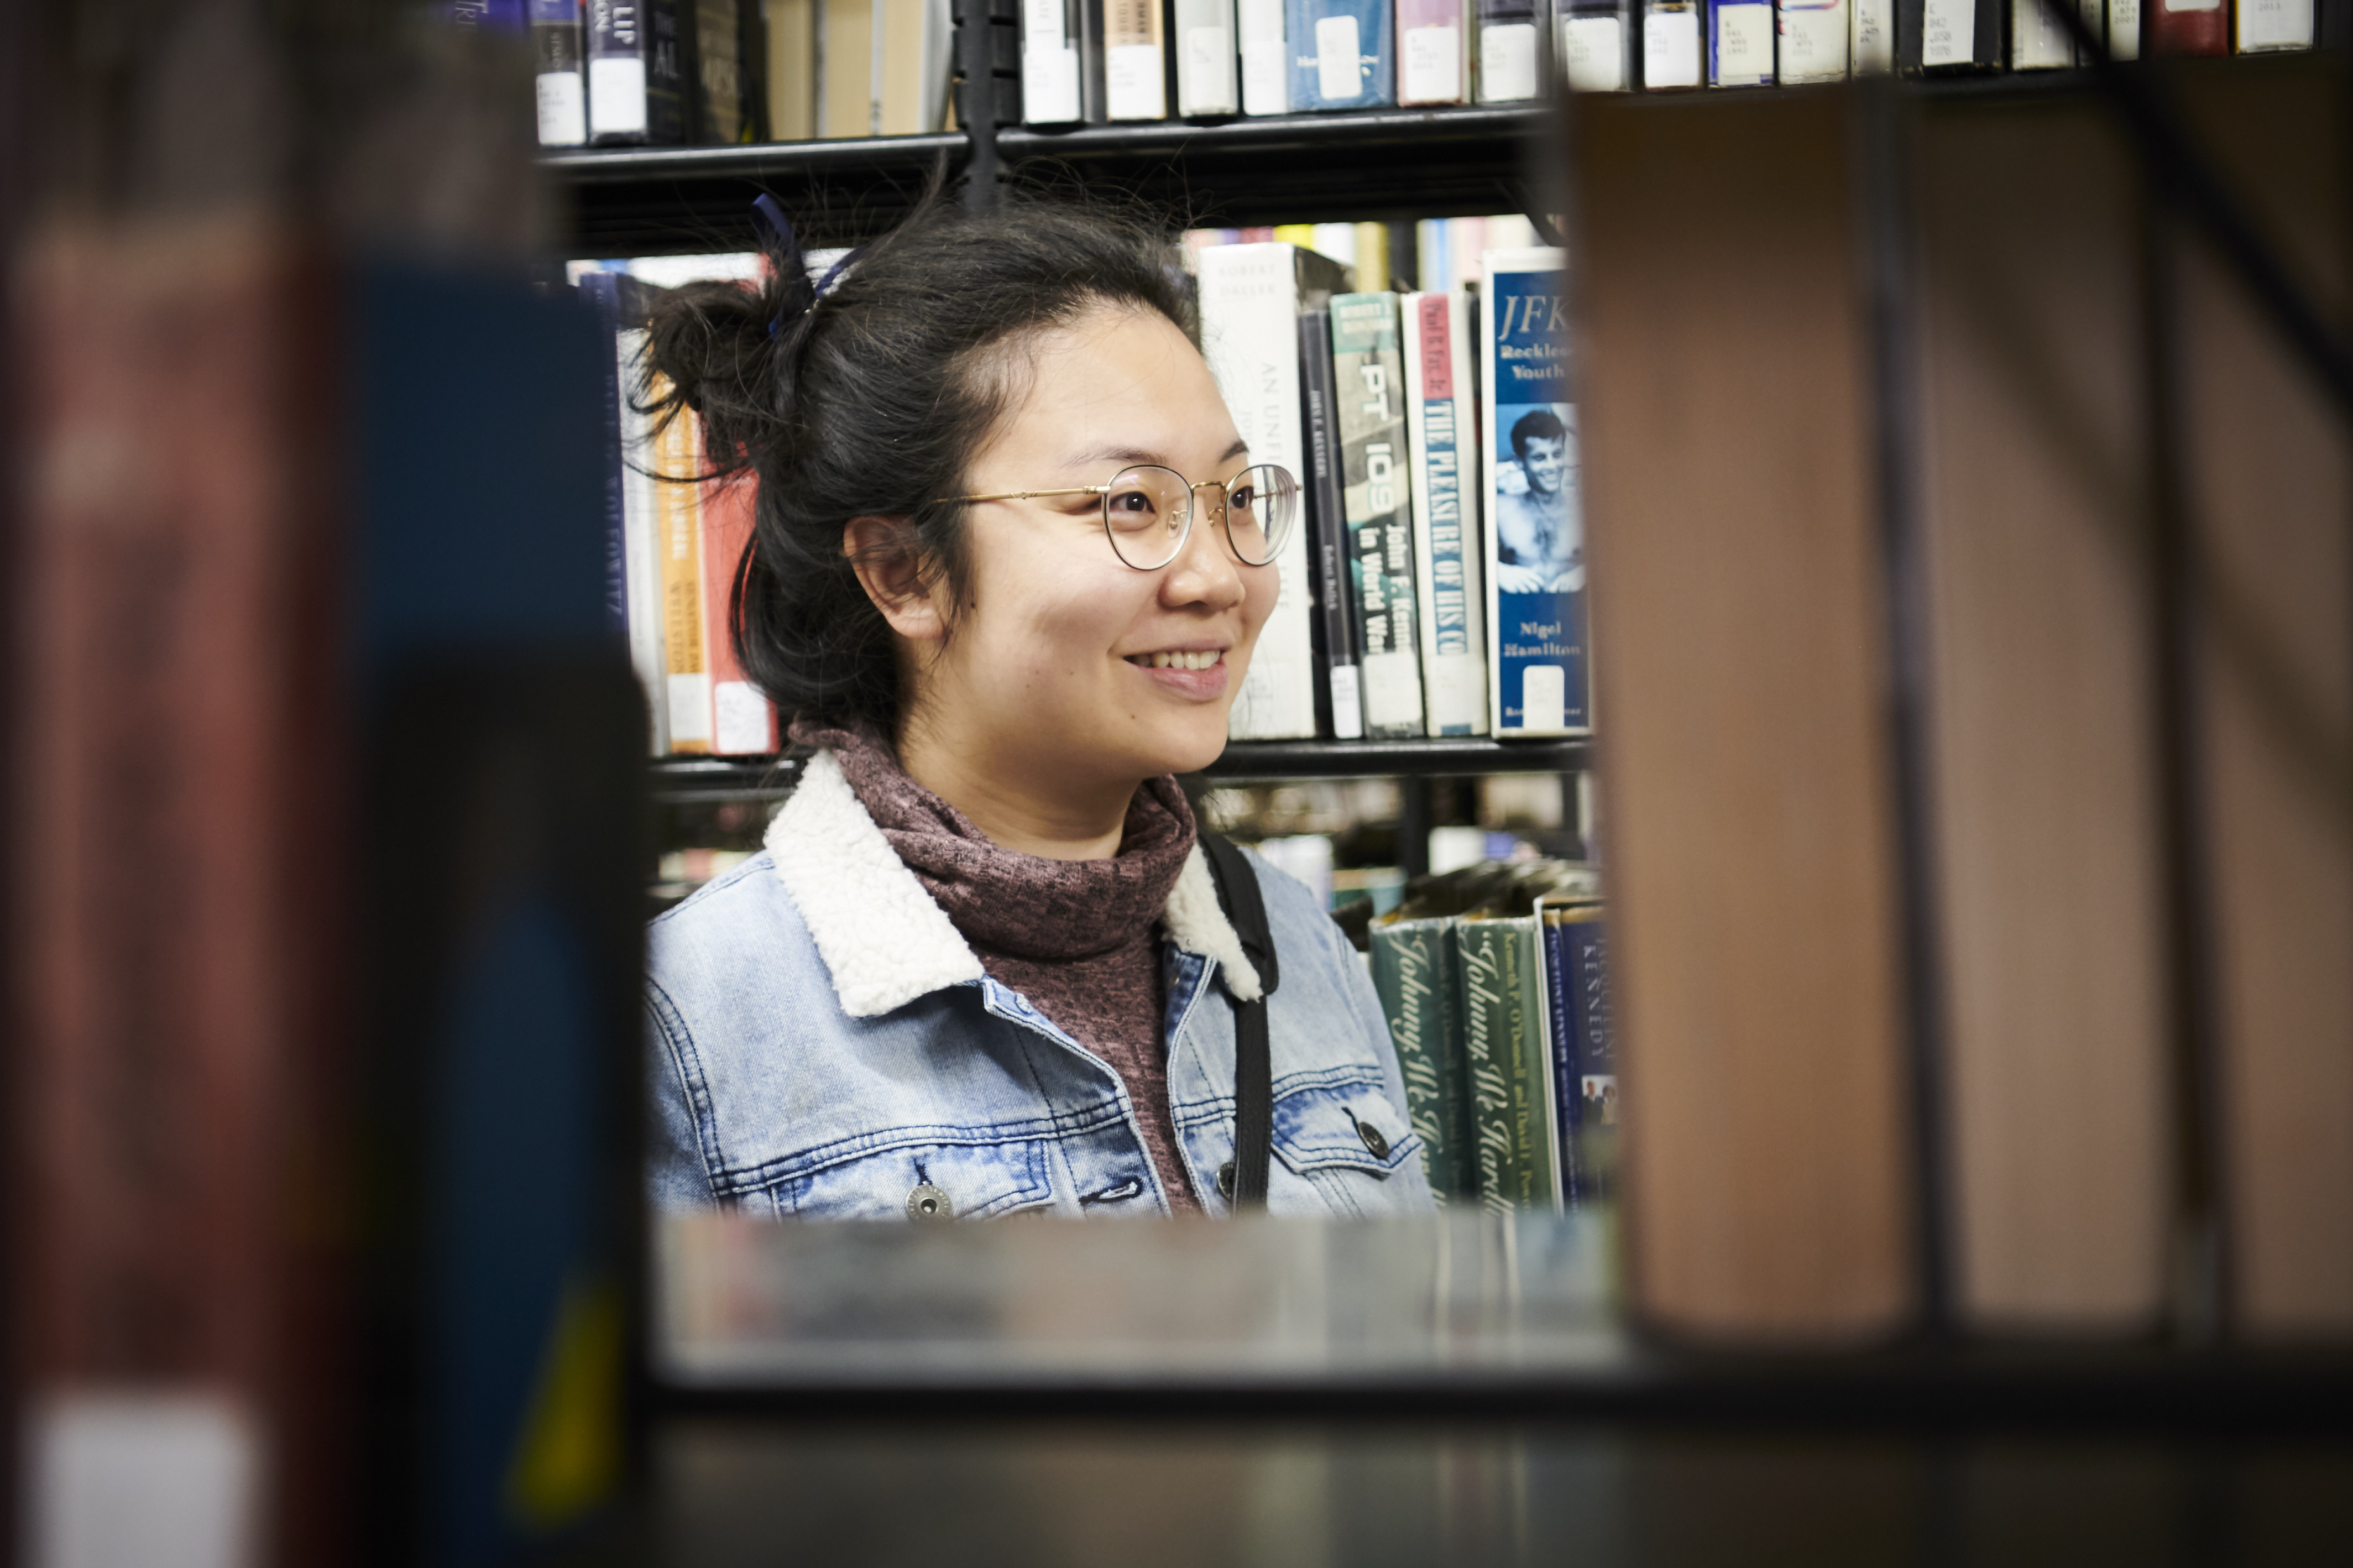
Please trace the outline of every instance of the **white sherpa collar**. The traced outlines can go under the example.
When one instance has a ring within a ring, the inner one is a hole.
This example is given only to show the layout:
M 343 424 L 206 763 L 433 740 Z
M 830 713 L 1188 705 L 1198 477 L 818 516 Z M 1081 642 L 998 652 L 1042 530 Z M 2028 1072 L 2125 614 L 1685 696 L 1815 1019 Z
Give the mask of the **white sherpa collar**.
M 765 841 L 777 872 L 829 969 L 841 1006 L 851 1016 L 879 1016 L 937 989 L 982 978 L 983 966 L 946 915 L 899 858 L 855 795 L 830 751 L 819 751 L 807 764 L 800 783 L 770 824 Z M 1179 948 L 1217 961 L 1229 991 L 1245 1002 L 1261 994 L 1260 981 L 1220 906 L 1207 860 L 1197 845 L 1164 905 L 1163 926 Z

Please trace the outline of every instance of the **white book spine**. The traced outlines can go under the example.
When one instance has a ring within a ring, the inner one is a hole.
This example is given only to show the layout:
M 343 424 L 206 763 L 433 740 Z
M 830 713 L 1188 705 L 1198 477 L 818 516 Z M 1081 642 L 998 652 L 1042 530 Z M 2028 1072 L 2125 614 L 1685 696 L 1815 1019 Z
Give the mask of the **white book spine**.
M 1236 0 L 1176 0 L 1174 7 L 1178 91 L 1177 113 L 1181 116 L 1230 115 L 1240 110 Z
M 1213 247 L 1198 253 L 1201 327 L 1204 355 L 1254 462 L 1271 462 L 1299 476 L 1306 472 L 1295 319 L 1301 305 L 1295 247 L 1279 242 Z M 1279 559 L 1280 584 L 1277 601 L 1262 630 L 1229 720 L 1229 736 L 1236 740 L 1307 739 L 1316 734 L 1314 692 L 1317 672 L 1312 646 L 1307 530 L 1294 529 Z
M 1237 0 L 1242 111 L 1251 116 L 1289 113 L 1290 67 L 1287 47 L 1285 0 Z
M 1855 77 L 1893 74 L 1894 53 L 1894 0 L 1851 0 L 1851 70 Z
M 1841 79 L 1848 76 L 1852 30 L 1845 0 L 1777 0 L 1778 28 L 1778 79 L 1782 83 L 1798 84 Z
M 2014 70 L 2027 70 L 2072 68 L 2075 62 L 2073 42 L 2057 13 L 2052 0 L 2011 0 L 2010 67 Z
M 2315 43 L 2315 0 L 2239 0 L 2233 16 L 2236 28 L 2235 48 L 2243 53 L 2309 49 Z
M 1022 52 L 1022 108 L 1025 123 L 1038 125 L 1076 123 L 1082 118 L 1080 42 L 1067 25 L 1065 0 L 1023 0 L 1021 14 Z
M 1464 736 L 1488 733 L 1483 581 L 1475 517 L 1476 433 L 1468 296 L 1460 292 L 1409 294 L 1404 300 L 1405 363 L 1414 470 L 1412 478 L 1413 524 L 1419 638 L 1429 731 L 1431 736 Z
M 650 442 L 650 419 L 632 405 L 649 336 L 638 329 L 616 334 L 621 390 L 620 436 L 624 467 L 624 586 L 630 659 L 645 694 L 650 717 L 649 752 L 658 758 L 670 751 L 670 696 L 661 608 L 660 503 Z
M 2135 59 L 2140 57 L 2142 0 L 2108 0 L 2108 43 L 2111 58 L 2117 60 Z

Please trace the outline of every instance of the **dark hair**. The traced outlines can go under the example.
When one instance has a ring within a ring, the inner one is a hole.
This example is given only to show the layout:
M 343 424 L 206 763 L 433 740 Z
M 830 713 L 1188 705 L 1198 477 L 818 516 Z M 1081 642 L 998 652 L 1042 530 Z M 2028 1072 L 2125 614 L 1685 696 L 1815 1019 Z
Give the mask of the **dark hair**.
M 1537 408 L 1524 416 L 1514 426 L 1511 432 L 1511 439 L 1515 456 L 1524 461 L 1527 455 L 1527 442 L 1535 439 L 1565 439 L 1566 428 L 1561 420 L 1548 409 Z
M 997 211 L 968 211 L 934 196 L 893 231 L 853 255 L 820 300 L 797 245 L 772 236 L 765 283 L 702 282 L 677 289 L 652 315 L 648 370 L 670 383 L 649 405 L 666 418 L 689 406 L 701 415 L 712 470 L 753 469 L 759 482 L 754 542 L 736 574 L 728 618 L 744 672 L 789 717 L 868 719 L 891 734 L 903 700 L 892 637 L 842 550 L 843 525 L 860 515 L 908 517 L 917 560 L 961 602 L 966 575 L 965 507 L 937 500 L 965 493 L 967 466 L 1027 384 L 1017 357 L 1024 341 L 1104 304 L 1156 312 L 1192 334 L 1192 296 L 1167 232 L 1122 212 L 1012 196 Z

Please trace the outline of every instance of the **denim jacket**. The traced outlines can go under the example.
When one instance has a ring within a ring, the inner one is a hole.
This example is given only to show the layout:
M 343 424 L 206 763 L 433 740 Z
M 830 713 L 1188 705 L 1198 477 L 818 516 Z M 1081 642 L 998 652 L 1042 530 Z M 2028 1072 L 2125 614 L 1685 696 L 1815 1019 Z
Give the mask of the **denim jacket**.
M 1171 1211 L 1121 1079 L 1020 995 L 994 979 L 864 811 L 830 753 L 819 752 L 769 827 L 765 849 L 652 921 L 648 989 L 653 1104 L 648 1177 L 654 1203 L 670 1210 L 714 1204 L 813 1218 L 988 1217 L 1020 1213 L 1162 1215 Z M 1269 1007 L 1275 1108 L 1268 1205 L 1274 1213 L 1357 1216 L 1431 1207 L 1393 1048 L 1368 975 L 1332 921 L 1303 886 L 1254 858 L 1282 972 Z M 1208 1213 L 1228 1213 L 1218 1174 L 1234 1157 L 1234 1018 L 1227 993 L 1253 999 L 1260 981 L 1219 907 L 1206 860 L 1197 847 L 1166 904 L 1162 919 L 1168 1099 L 1186 1176 Z

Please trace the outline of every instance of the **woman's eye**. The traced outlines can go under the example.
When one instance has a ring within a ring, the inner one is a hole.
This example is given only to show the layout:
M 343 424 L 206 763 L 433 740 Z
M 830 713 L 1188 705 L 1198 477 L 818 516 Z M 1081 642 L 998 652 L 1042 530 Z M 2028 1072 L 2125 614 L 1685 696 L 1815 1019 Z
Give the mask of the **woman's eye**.
M 1111 504 L 1113 510 L 1137 514 L 1148 514 L 1154 510 L 1150 497 L 1138 492 L 1125 492 L 1111 497 Z
M 1231 509 L 1247 512 L 1254 503 L 1254 492 L 1248 487 L 1230 491 L 1229 504 Z

